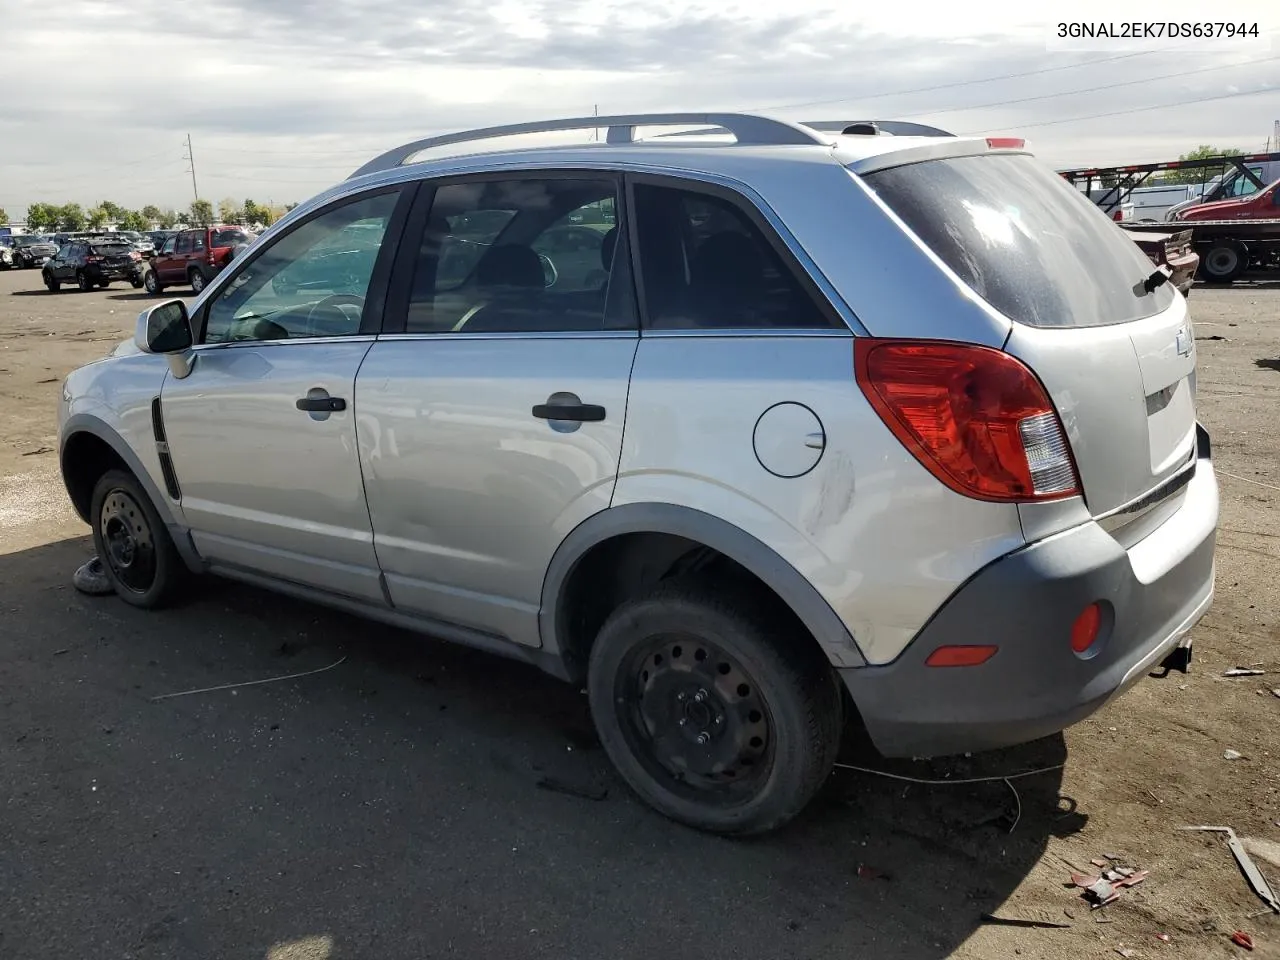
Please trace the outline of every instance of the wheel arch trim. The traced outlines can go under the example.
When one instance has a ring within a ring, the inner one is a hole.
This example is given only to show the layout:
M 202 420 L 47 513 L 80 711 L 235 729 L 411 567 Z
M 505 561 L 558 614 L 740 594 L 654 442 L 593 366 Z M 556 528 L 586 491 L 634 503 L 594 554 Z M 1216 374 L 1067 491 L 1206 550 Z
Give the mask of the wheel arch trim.
M 781 598 L 815 638 L 833 665 L 840 667 L 861 667 L 867 664 L 850 632 L 821 594 L 793 566 L 757 538 L 730 523 L 702 511 L 669 503 L 632 503 L 605 509 L 582 522 L 561 542 L 549 564 L 544 578 L 539 615 L 539 630 L 544 651 L 567 662 L 569 655 L 562 642 L 564 612 L 560 605 L 579 563 L 594 547 L 617 536 L 638 533 L 668 534 L 695 541 L 715 550 L 741 565 L 772 589 Z
M 66 460 L 68 443 L 77 435 L 88 434 L 107 444 L 137 478 L 144 488 L 154 507 L 167 527 L 180 526 L 173 514 L 168 501 L 139 457 L 117 432 L 101 418 L 88 413 L 79 413 L 69 417 L 62 427 L 59 448 L 60 471 L 69 496 L 71 491 L 67 482 L 68 464 Z M 81 515 L 81 519 L 90 522 L 89 518 Z

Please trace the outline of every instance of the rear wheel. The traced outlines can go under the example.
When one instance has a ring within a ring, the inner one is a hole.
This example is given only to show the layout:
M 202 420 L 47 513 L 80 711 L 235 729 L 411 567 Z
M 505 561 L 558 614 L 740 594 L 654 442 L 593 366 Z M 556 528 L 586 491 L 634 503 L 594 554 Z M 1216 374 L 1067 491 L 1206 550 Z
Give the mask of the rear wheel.
M 61 284 L 53 275 L 50 271 L 46 270 L 42 273 L 43 281 L 49 292 L 59 292 Z
M 95 548 L 117 594 L 129 604 L 144 608 L 160 607 L 175 597 L 185 577 L 186 569 L 163 522 L 145 491 L 132 474 L 122 470 L 111 470 L 104 474 L 95 485 L 91 502 L 91 515 Z
M 162 293 L 164 288 L 160 282 L 157 273 L 153 268 L 145 272 L 143 279 L 143 285 L 148 293 L 155 295 Z
M 111 281 L 105 280 L 98 282 L 97 286 L 101 289 L 105 289 L 109 287 Z
M 143 280 L 136 276 L 130 277 L 130 283 L 132 288 L 137 289 L 143 287 Z
M 1248 264 L 1248 254 L 1243 245 L 1232 241 L 1221 241 L 1213 246 L 1205 256 L 1201 264 L 1201 273 L 1206 281 L 1216 283 L 1230 283 L 1244 272 Z
M 189 281 L 191 288 L 196 295 L 200 294 L 206 286 L 206 280 L 202 271 L 198 269 L 192 269 L 189 274 Z
M 791 617 L 744 589 L 692 578 L 663 582 L 647 596 L 624 603 L 606 621 L 591 652 L 588 679 L 589 704 L 604 747 L 626 782 L 650 805 L 670 818 L 709 832 L 730 835 L 761 833 L 777 828 L 797 815 L 815 794 L 832 768 L 841 735 L 841 701 L 836 679 L 823 655 Z
M 84 271 L 77 271 L 76 278 L 78 289 L 83 292 L 87 292 L 93 289 L 94 283 Z

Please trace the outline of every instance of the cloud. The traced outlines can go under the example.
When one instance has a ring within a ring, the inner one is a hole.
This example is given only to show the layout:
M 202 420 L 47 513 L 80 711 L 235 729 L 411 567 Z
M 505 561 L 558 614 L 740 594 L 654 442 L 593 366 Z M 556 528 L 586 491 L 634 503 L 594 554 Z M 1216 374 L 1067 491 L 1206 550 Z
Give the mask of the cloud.
M 1026 133 L 1041 156 L 1057 166 L 1169 159 L 1201 142 L 1260 150 L 1280 112 L 1280 92 L 1254 93 L 1280 79 L 1280 54 L 1263 43 L 1194 47 L 1175 52 L 1047 51 L 1048 25 L 1014 2 L 910 8 L 890 4 L 852 12 L 823 0 L 753 1 L 731 5 L 661 0 L 640 5 L 620 0 L 346 0 L 221 0 L 215 7 L 162 0 L 133 0 L 125 17 L 118 5 L 94 0 L 65 0 L 55 5 L 10 5 L 5 12 L 7 76 L 29 78 L 32 96 L 0 100 L 0 204 L 13 214 L 35 200 L 181 205 L 192 197 L 184 140 L 191 133 L 201 194 L 302 200 L 393 144 L 447 130 L 560 116 L 656 110 L 771 109 L 796 119 L 908 117 L 961 132 Z M 1171 0 L 1161 6 L 1161 19 L 1202 19 L 1199 4 Z M 1070 16 L 1109 20 L 1111 3 L 1079 0 Z M 1119 111 L 1121 115 L 1078 121 L 1072 118 Z

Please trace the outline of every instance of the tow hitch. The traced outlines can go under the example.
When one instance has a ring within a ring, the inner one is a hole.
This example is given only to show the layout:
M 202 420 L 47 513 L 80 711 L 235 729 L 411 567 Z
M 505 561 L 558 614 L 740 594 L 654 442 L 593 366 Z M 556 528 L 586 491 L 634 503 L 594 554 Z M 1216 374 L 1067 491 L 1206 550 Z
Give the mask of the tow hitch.
M 1192 649 L 1191 644 L 1176 646 L 1159 664 L 1159 672 L 1152 672 L 1150 676 L 1163 679 L 1168 676 L 1170 672 L 1175 670 L 1188 675 L 1192 659 Z

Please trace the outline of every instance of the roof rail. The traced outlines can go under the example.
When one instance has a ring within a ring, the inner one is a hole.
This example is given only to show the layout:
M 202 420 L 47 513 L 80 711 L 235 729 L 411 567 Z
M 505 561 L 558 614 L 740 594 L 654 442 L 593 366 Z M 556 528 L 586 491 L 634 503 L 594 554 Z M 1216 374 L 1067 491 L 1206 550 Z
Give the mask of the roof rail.
M 636 126 L 712 125 L 709 131 L 698 133 L 728 131 L 739 143 L 760 145 L 825 144 L 829 141 L 814 130 L 792 122 L 759 115 L 739 113 L 667 113 L 582 117 L 489 127 L 426 138 L 405 144 L 377 156 L 350 175 L 349 179 L 399 166 L 416 153 L 435 147 L 507 136 L 563 131 L 608 128 L 606 142 L 612 144 L 632 143 Z

